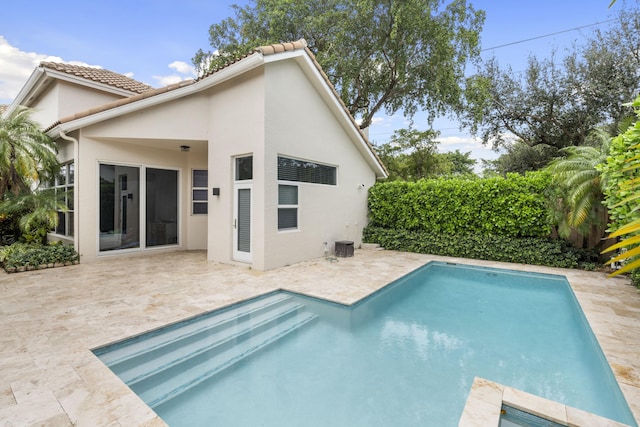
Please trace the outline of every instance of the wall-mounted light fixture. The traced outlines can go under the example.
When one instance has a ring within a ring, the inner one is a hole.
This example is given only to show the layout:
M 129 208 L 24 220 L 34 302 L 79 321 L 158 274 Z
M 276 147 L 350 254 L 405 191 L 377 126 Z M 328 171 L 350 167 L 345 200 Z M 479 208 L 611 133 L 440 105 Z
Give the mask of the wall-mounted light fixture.
M 181 145 L 180 148 L 181 151 L 184 152 L 189 152 L 191 147 L 187 145 Z
M 215 196 L 219 196 L 220 194 L 220 188 L 212 188 L 212 195 Z

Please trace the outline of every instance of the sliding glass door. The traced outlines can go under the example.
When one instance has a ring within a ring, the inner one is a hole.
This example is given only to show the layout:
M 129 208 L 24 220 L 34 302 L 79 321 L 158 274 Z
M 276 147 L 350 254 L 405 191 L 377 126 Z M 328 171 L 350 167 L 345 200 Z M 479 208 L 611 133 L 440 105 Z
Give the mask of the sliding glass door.
M 178 171 L 172 170 L 105 164 L 100 164 L 99 191 L 99 248 L 100 252 L 170 245 L 178 244 Z

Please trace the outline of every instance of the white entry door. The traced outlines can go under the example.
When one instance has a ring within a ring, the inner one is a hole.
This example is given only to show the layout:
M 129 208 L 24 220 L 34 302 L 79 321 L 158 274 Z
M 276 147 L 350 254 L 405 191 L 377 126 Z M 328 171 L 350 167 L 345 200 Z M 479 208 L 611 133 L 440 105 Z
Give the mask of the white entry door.
M 234 231 L 234 237 L 233 246 L 234 244 L 233 256 L 234 260 L 244 262 L 252 262 L 252 223 L 251 219 L 252 209 L 252 188 L 251 184 L 235 184 L 234 223 L 233 222 Z

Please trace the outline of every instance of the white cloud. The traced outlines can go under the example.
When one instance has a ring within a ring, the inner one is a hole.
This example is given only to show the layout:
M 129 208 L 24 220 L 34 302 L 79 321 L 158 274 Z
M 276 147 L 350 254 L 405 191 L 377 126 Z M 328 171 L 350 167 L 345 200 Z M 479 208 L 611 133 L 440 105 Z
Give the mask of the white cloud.
M 164 76 L 158 76 L 156 75 L 152 76 L 154 80 L 156 80 L 158 86 L 162 87 L 177 83 L 185 79 L 184 77 L 174 74 L 170 75 Z
M 470 136 L 447 136 L 445 137 L 440 137 L 436 138 L 440 145 L 444 147 L 451 146 L 475 146 L 473 147 L 483 146 L 481 139 Z
M 196 71 L 195 67 L 186 63 L 182 61 L 175 61 L 168 65 L 169 68 L 173 69 L 179 73 L 191 75 L 195 77 L 196 75 Z
M 373 117 L 371 121 L 371 126 L 373 126 L 377 125 L 382 124 L 385 122 L 385 118 L 383 117 Z
M 67 62 L 75 65 L 92 66 L 78 61 L 65 61 L 59 57 L 33 52 L 25 52 L 16 47 L 11 45 L 3 36 L 0 36 L 0 103 L 9 103 L 15 98 L 34 70 L 42 61 L 55 62 Z M 91 67 L 102 68 L 98 66 Z
M 0 36 L 0 103 L 10 102 L 18 93 L 37 65 L 42 61 L 47 60 L 48 56 L 43 54 L 39 54 L 34 52 L 24 52 L 13 46 L 2 36 Z
M 167 75 L 156 75 L 152 76 L 159 86 L 166 86 L 172 84 L 177 83 L 184 80 L 196 78 L 197 74 L 195 67 L 185 62 L 181 61 L 175 61 L 167 65 L 169 68 L 177 72 Z

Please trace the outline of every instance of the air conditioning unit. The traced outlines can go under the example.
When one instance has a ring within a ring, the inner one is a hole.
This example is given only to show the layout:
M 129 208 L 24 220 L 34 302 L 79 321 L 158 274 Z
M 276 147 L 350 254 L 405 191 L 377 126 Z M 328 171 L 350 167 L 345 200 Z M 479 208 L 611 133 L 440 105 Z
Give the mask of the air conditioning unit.
M 354 241 L 335 241 L 335 257 L 352 257 L 354 254 Z

